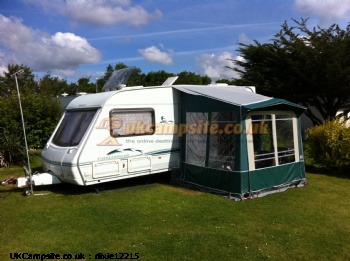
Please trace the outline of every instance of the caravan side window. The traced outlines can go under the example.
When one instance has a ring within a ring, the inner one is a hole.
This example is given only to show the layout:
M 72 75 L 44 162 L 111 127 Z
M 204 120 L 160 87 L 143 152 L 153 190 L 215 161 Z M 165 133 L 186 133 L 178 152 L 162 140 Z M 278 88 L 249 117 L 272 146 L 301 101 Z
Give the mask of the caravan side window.
M 155 114 L 153 108 L 139 108 L 135 109 L 114 109 L 110 111 L 110 135 L 113 137 L 127 136 L 142 135 L 150 135 L 154 134 L 155 130 Z

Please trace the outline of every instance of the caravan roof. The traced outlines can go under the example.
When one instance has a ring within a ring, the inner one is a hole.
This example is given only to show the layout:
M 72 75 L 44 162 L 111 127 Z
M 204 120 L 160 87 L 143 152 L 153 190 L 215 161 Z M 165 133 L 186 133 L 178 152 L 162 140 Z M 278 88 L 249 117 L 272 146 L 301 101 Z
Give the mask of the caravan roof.
M 89 94 L 81 96 L 79 96 L 73 100 L 69 103 L 66 109 L 68 110 L 73 108 L 75 109 L 79 107 L 84 108 L 88 107 L 90 108 L 94 107 L 97 108 L 102 107 L 107 100 L 117 92 L 103 92 L 101 93 L 93 94 Z

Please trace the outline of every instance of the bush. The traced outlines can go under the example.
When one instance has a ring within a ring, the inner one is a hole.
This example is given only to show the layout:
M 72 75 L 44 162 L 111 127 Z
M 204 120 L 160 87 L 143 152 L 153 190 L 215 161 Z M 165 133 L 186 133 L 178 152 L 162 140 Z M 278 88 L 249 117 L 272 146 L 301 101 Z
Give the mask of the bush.
M 16 163 L 20 161 L 24 161 L 26 158 L 26 153 L 25 148 L 22 144 L 24 143 L 21 137 L 10 131 L 4 128 L 0 128 L 0 155 L 2 155 L 4 163 L 8 166 L 10 166 L 10 164 Z
M 44 146 L 55 127 L 62 113 L 61 104 L 58 99 L 39 94 L 32 93 L 28 92 L 21 95 L 21 101 L 25 123 L 27 143 L 29 148 L 41 148 Z M 3 156 L 6 163 L 15 164 L 22 161 L 24 162 L 26 158 L 26 153 L 24 139 L 22 122 L 17 95 L 13 94 L 6 97 L 0 97 L 0 106 L 1 110 L 0 117 L 0 154 Z
M 49 97 L 48 96 L 32 93 L 26 93 L 21 96 L 21 100 L 26 130 L 27 140 L 29 148 L 42 148 L 46 143 L 48 138 L 52 133 L 62 114 L 61 104 L 58 99 Z M 0 108 L 4 113 L 0 113 L 0 127 L 5 129 L 14 136 L 18 136 L 23 138 L 23 131 L 22 122 L 17 95 L 15 94 L 5 98 L 0 96 Z M 0 136 L 4 134 L 0 132 Z
M 307 144 L 308 142 L 308 152 L 314 163 L 321 166 L 332 169 L 342 170 L 346 170 L 350 169 L 350 129 L 343 120 L 339 119 L 332 120 L 327 120 L 321 125 L 316 126 L 310 129 L 308 133 Z

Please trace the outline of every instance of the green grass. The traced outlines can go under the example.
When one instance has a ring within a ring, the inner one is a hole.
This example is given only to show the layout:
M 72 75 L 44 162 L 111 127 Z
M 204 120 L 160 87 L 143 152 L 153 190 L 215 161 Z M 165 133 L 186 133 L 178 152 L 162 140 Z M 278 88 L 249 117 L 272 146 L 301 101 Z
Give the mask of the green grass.
M 319 174 L 308 174 L 307 178 L 310 185 L 302 188 L 295 188 L 261 198 L 237 202 L 216 195 L 205 193 L 171 184 L 168 175 L 147 177 L 103 184 L 104 191 L 97 195 L 91 187 L 81 187 L 63 184 L 42 188 L 35 188 L 35 196 L 22 197 L 22 190 L 11 186 L 0 187 L 0 260 L 11 260 L 9 254 L 16 252 L 39 253 L 84 253 L 87 260 L 94 260 L 95 253 L 139 253 L 140 260 L 350 260 L 350 179 L 335 177 Z M 19 167 L 10 169 L 0 169 L 0 181 L 14 173 L 23 173 Z M 35 168 L 40 163 L 33 163 Z

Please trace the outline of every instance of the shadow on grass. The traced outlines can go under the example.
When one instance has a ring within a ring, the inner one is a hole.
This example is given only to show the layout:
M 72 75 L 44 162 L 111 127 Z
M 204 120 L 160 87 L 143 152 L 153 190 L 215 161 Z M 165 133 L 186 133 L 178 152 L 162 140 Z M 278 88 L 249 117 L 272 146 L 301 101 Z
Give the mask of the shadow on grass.
M 171 172 L 166 172 L 162 173 L 144 176 L 132 178 L 123 179 L 123 180 L 107 182 L 93 185 L 85 186 L 80 186 L 67 183 L 63 183 L 59 184 L 43 186 L 33 186 L 34 195 L 44 193 L 48 191 L 55 194 L 59 194 L 68 196 L 72 195 L 76 195 L 92 193 L 97 194 L 111 191 L 122 190 L 130 190 L 140 188 L 140 186 L 145 186 L 156 183 L 163 184 L 171 185 Z M 29 189 L 29 187 L 23 188 L 18 188 L 11 185 L 7 185 L 6 188 L 8 189 L 0 190 L 0 198 L 5 198 L 7 194 L 12 193 L 21 193 L 24 195 L 25 190 Z
M 321 166 L 314 165 L 310 164 L 305 164 L 305 168 L 307 173 L 314 174 L 318 174 L 322 175 L 331 176 L 339 178 L 350 179 L 350 169 L 342 169 L 344 170 L 338 169 L 334 169 L 328 168 Z
M 151 184 L 161 184 L 168 185 L 174 188 L 182 189 L 189 193 L 199 192 L 198 188 L 194 188 L 172 181 L 172 171 L 166 172 L 142 176 L 107 182 L 86 186 L 80 186 L 67 183 L 56 184 L 52 185 L 38 186 L 33 187 L 34 194 L 43 194 L 50 192 L 55 194 L 68 196 L 72 195 L 87 194 L 91 193 L 96 194 L 112 191 L 121 190 L 130 190 L 142 188 Z M 25 191 L 30 187 L 18 188 L 14 185 L 7 185 L 4 187 L 0 186 L 0 198 L 6 198 L 8 194 L 14 193 L 19 194 L 26 195 Z M 26 176 L 24 169 L 21 167 L 26 165 L 24 162 L 10 169 L 7 169 L 1 173 L 0 182 L 15 174 L 18 174 L 22 177 Z M 37 173 L 44 173 L 44 172 L 40 163 L 40 153 L 36 152 L 32 152 L 31 172 L 33 175 Z

